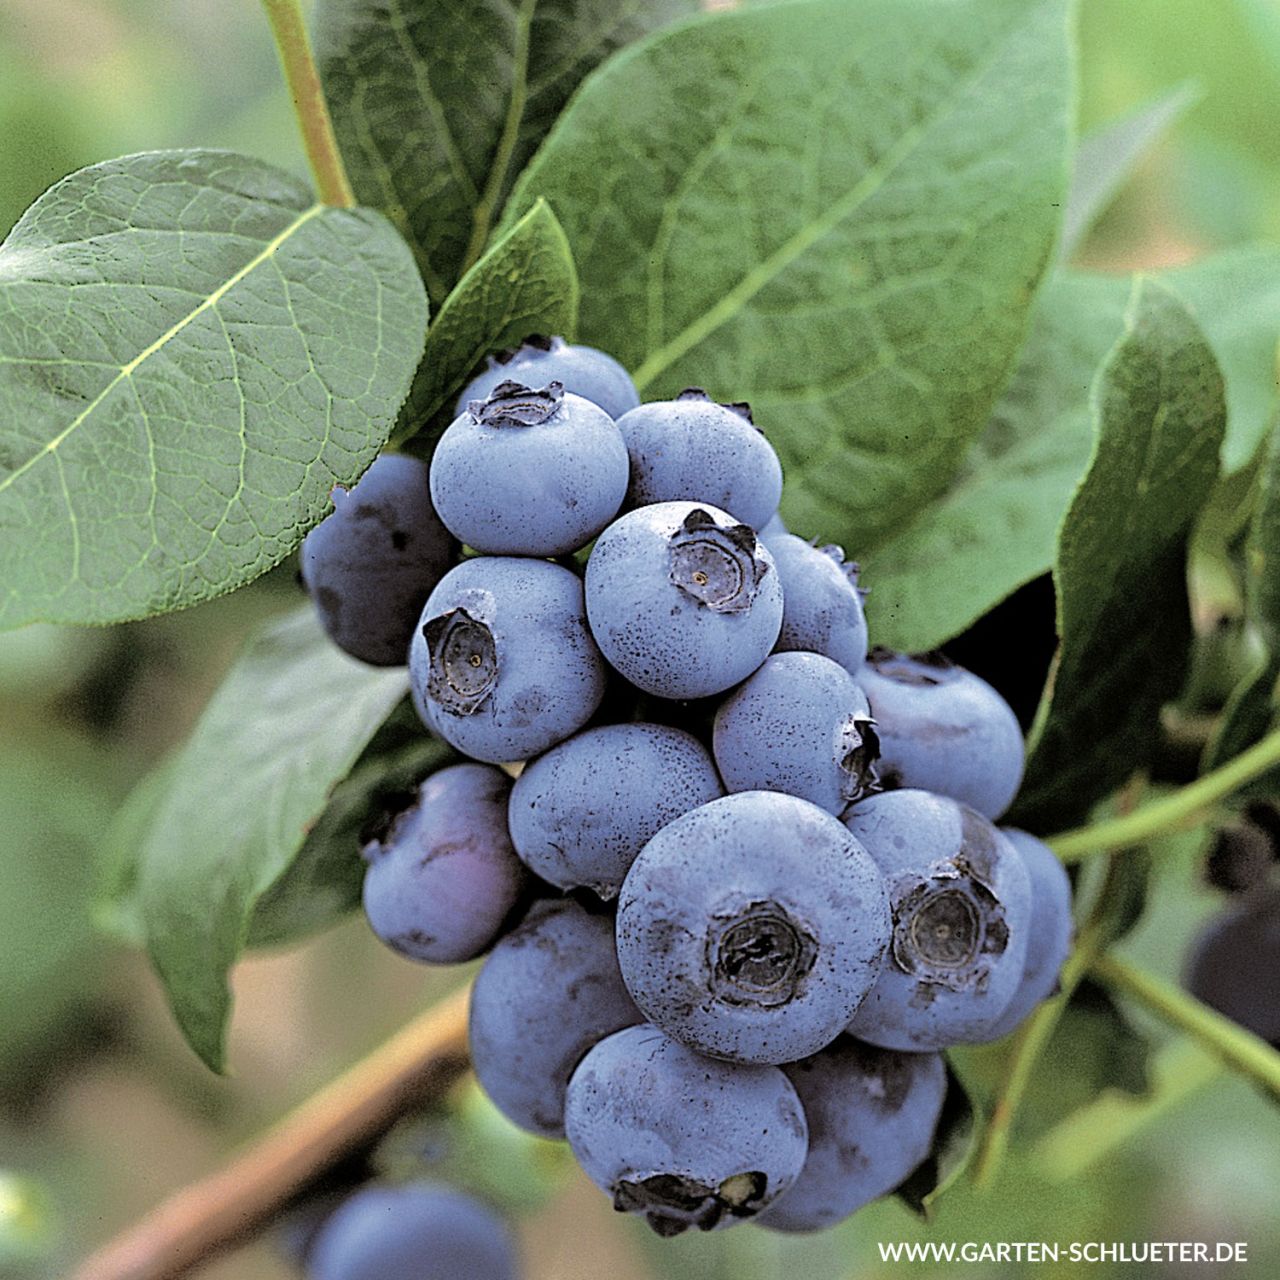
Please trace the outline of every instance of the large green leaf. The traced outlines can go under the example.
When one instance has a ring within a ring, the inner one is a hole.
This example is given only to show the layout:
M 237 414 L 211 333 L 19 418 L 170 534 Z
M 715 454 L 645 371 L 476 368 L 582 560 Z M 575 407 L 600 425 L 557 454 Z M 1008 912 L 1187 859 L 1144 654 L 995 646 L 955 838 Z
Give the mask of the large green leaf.
M 932 649 L 959 633 L 1017 587 L 1050 570 L 1059 524 L 1089 459 L 1093 438 L 1088 393 L 1095 371 L 1122 331 L 1126 292 L 1120 280 L 1065 273 L 1054 278 L 1039 299 L 1020 362 L 993 415 L 946 491 L 863 557 L 863 581 L 870 589 L 867 605 L 872 634 L 880 644 L 911 652 Z
M 462 382 L 488 353 L 517 345 L 532 333 L 572 336 L 577 324 L 578 284 L 572 256 L 564 233 L 549 206 L 540 200 L 467 274 L 439 308 L 428 331 L 425 354 L 402 414 L 397 439 L 405 439 L 427 425 L 448 403 Z
M 318 0 L 314 21 L 316 53 L 346 165 L 361 201 L 385 212 L 412 245 L 433 302 L 440 304 L 463 273 L 479 259 L 510 187 L 584 75 L 621 45 L 698 6 L 694 0 L 473 0 Z
M 405 671 L 368 668 L 334 649 L 307 608 L 258 632 L 207 707 L 191 739 L 169 767 L 171 783 L 152 820 L 141 855 L 137 883 L 147 943 L 177 1019 L 192 1047 L 213 1070 L 222 1069 L 230 998 L 226 975 L 244 946 L 258 901 L 291 869 L 335 787 L 345 777 L 407 689 Z
M 1258 631 L 1264 650 L 1258 663 L 1232 695 L 1205 759 L 1209 767 L 1220 765 L 1254 744 L 1272 728 L 1277 714 L 1277 690 L 1280 685 L 1280 423 L 1273 431 L 1262 459 L 1259 494 L 1246 545 L 1246 609 L 1249 620 Z M 1274 794 L 1280 778 L 1274 770 L 1253 787 Z
M 0 247 L 0 627 L 37 620 L 107 623 L 183 607 L 239 587 L 280 561 L 325 512 L 334 482 L 353 483 L 386 440 L 421 353 L 426 318 L 425 299 L 406 246 L 378 213 L 321 207 L 298 181 L 257 161 L 219 152 L 159 152 L 118 159 L 74 173 L 40 198 Z
M 586 82 L 518 184 L 506 216 L 509 225 L 539 197 L 549 198 L 570 239 L 582 286 L 580 334 L 617 354 L 650 396 L 700 384 L 723 400 L 750 400 L 789 472 L 784 514 L 797 528 L 843 540 L 854 553 L 940 490 L 986 419 L 1025 333 L 1028 309 L 1053 246 L 1065 188 L 1071 75 L 1066 0 L 809 0 L 707 16 L 625 50 Z
M 1186 581 L 1186 544 L 1192 524 L 1215 483 L 1226 412 L 1222 379 L 1212 350 L 1186 308 L 1163 284 L 1139 279 L 1127 312 L 1125 332 L 1103 367 L 1093 392 L 1097 439 L 1089 469 L 1068 510 L 1061 531 L 1055 568 L 1061 647 L 1055 676 L 1039 722 L 1013 821 L 1040 832 L 1075 821 L 1148 758 L 1157 734 L 1160 707 L 1176 692 L 1185 673 L 1190 634 Z

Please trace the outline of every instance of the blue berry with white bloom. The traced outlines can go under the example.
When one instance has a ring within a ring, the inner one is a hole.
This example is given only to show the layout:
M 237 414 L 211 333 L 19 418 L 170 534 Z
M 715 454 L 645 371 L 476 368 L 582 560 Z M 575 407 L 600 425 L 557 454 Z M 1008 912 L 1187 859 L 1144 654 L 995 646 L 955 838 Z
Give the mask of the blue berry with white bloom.
M 908 788 L 872 796 L 852 808 L 843 821 L 880 869 L 889 887 L 893 938 L 877 981 L 849 1023 L 849 1033 L 879 1047 L 908 1051 L 925 1051 L 987 1040 L 1021 982 L 1032 918 L 1030 881 L 1023 859 L 1007 838 L 980 814 L 950 798 Z
M 852 676 L 860 676 L 866 657 L 868 633 L 861 592 L 857 584 L 858 565 L 846 562 L 842 548 L 833 544 L 817 547 L 795 536 L 784 533 L 764 538 L 775 560 L 784 595 L 783 623 L 776 648 L 780 651 L 805 651 L 819 653 L 841 664 Z
M 536 756 L 583 727 L 601 702 L 606 684 L 606 665 L 587 627 L 581 580 L 571 570 L 548 561 L 510 557 L 479 557 L 464 561 L 445 576 L 428 599 L 410 649 L 410 686 L 415 706 L 426 725 L 464 754 L 493 764 Z
M 783 1195 L 800 1174 L 808 1147 L 807 1123 L 794 1087 L 778 1067 L 731 1064 L 704 1058 L 647 1023 L 607 1036 L 586 1055 L 570 1079 L 564 1120 L 571 1149 L 588 1177 L 611 1196 L 616 1210 L 639 1215 L 663 1238 L 692 1228 L 707 1231 L 746 1221 Z
M 618 512 L 627 489 L 628 457 L 619 429 L 607 413 L 588 400 L 568 393 L 557 382 L 535 389 L 508 380 L 499 384 L 485 401 L 474 401 L 442 434 L 431 461 L 430 478 L 432 499 L 443 522 L 459 541 L 485 554 L 551 557 L 573 553 L 596 536 Z
M 605 1036 L 643 1020 L 622 981 L 617 959 L 611 917 L 589 913 L 570 899 L 536 902 L 520 925 L 502 938 L 484 962 L 473 988 L 469 1020 L 470 1057 L 478 1080 L 497 1107 L 517 1125 L 546 1138 L 564 1137 L 564 1093 L 574 1068 L 591 1047 Z
M 567 391 L 597 405 L 615 419 L 640 404 L 640 397 L 626 369 L 606 352 L 580 344 L 569 344 L 561 337 L 532 335 L 518 348 L 490 358 L 486 369 L 465 387 L 457 403 L 456 414 L 462 414 L 472 400 L 485 400 L 503 381 L 515 381 L 531 386 L 543 387 L 554 381 L 560 382 Z
M 1024 749 L 1020 724 L 1010 706 L 988 682 L 937 654 L 910 656 L 874 648 L 858 677 L 872 705 L 881 745 L 880 776 L 884 786 L 918 788 L 954 798 L 994 821 L 1011 805 L 1023 777 Z
M 406 664 L 410 639 L 424 601 L 456 557 L 457 544 L 438 517 L 431 502 L 427 464 L 406 455 L 385 454 L 378 457 L 350 491 L 338 485 L 333 492 L 334 511 L 306 535 L 301 548 L 301 576 L 328 636 L 342 650 L 371 665 L 390 666 Z
M 505 820 L 512 780 L 495 767 L 464 762 L 433 773 L 421 785 L 412 803 L 392 818 L 384 834 L 366 844 L 362 853 L 368 865 L 363 886 L 364 909 L 372 930 L 389 946 L 414 960 L 432 963 L 457 963 L 475 958 L 490 946 L 517 903 L 529 878 L 512 845 Z
M 929 1155 L 947 1091 L 947 1074 L 942 1056 L 936 1053 L 905 1053 L 880 1049 L 845 1035 L 815 1055 L 782 1068 L 797 1090 L 810 1125 L 809 1153 L 798 1181 L 757 1219 L 759 1225 L 783 1232 L 804 1232 L 830 1228 L 865 1205 L 897 1188 Z
M 702 503 L 667 502 L 638 508 L 620 517 L 599 536 L 586 568 L 586 604 L 592 632 L 606 658 L 627 680 L 646 692 L 668 699 L 693 699 L 719 693 L 746 678 L 764 661 L 777 639 L 782 622 L 783 596 L 772 557 L 751 528 L 716 508 Z
M 619 897 L 616 944 L 624 981 L 643 1013 L 668 1034 L 700 1052 L 738 1062 L 779 1063 L 796 1060 L 822 1048 L 840 1033 L 878 978 L 891 932 L 885 880 L 868 854 L 834 816 L 808 802 L 779 792 L 749 791 L 714 800 L 667 824 L 650 840 L 631 867 Z
M 1070 951 L 1074 932 L 1072 913 L 1072 888 L 1066 868 L 1047 845 L 1025 832 L 1015 828 L 1003 828 L 1002 832 L 1023 858 L 1031 882 L 1031 921 L 1027 951 L 1021 981 L 1011 1002 L 989 1033 L 989 1039 L 1000 1039 L 1018 1027 L 1038 1004 L 1052 995 L 1057 986 L 1060 971 Z
M 769 790 L 799 796 L 837 816 L 874 786 L 878 744 L 868 699 L 843 666 L 817 653 L 775 653 L 721 704 L 714 721 L 713 747 L 716 763 L 729 791 Z
M 685 812 L 724 794 L 719 777 L 708 751 L 689 732 L 660 724 L 631 723 L 602 726 L 582 731 L 527 765 L 516 782 L 510 800 L 509 827 L 518 854 L 542 879 L 563 889 L 587 888 L 606 901 L 615 898 L 626 873 L 646 842 L 662 827 Z
M 641 404 L 617 420 L 630 456 L 631 472 L 628 501 L 632 506 L 683 500 L 706 502 L 726 511 L 737 520 L 758 530 L 775 515 L 782 492 L 782 470 L 776 454 L 754 423 L 746 404 L 718 404 L 699 388 L 689 388 L 673 400 Z

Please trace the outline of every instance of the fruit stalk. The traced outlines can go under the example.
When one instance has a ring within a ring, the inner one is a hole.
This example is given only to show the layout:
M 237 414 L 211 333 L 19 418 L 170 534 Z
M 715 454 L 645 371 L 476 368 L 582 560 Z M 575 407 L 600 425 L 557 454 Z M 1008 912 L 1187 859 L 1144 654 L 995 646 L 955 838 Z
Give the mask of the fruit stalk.
M 1142 844 L 1151 838 L 1190 823 L 1200 814 L 1259 776 L 1280 765 L 1280 730 L 1276 730 L 1224 765 L 1171 794 L 1117 818 L 1053 837 L 1047 841 L 1062 860 L 1068 863 Z
M 307 158 L 321 203 L 337 207 L 354 207 L 357 202 L 349 182 L 333 130 L 330 114 L 314 59 L 299 0 L 262 0 L 273 33 L 286 83 L 294 106 Z
M 297 1108 L 222 1169 L 180 1191 L 93 1254 L 75 1272 L 72 1280 L 168 1280 L 185 1275 L 223 1251 L 249 1237 L 330 1166 L 380 1136 L 408 1109 L 441 1094 L 467 1068 L 466 1031 L 469 989 L 462 989 L 425 1012 L 377 1050 Z

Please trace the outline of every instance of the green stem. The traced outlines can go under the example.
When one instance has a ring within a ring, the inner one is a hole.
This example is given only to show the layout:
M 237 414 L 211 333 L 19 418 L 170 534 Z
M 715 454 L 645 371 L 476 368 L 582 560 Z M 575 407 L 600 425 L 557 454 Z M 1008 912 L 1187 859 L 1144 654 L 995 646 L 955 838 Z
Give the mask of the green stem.
M 1016 1035 L 1004 1078 L 983 1134 L 973 1169 L 973 1184 L 982 1191 L 988 1189 L 995 1180 L 1006 1156 L 1013 1123 L 1029 1085 L 1033 1072 L 1056 1028 L 1073 992 L 1087 969 L 1092 956 L 1087 939 L 1082 939 L 1065 964 L 1061 973 L 1059 994 L 1039 1006 Z
M 1177 987 L 1112 955 L 1100 955 L 1093 960 L 1091 970 L 1096 977 L 1111 988 L 1138 1001 L 1166 1022 L 1183 1031 L 1232 1070 L 1257 1083 L 1276 1100 L 1280 1102 L 1280 1053 L 1259 1037 L 1205 1005 Z
M 321 203 L 338 207 L 353 207 L 357 203 L 346 173 L 333 131 L 331 118 L 315 64 L 299 0 L 262 0 L 274 37 L 286 83 L 295 108 L 305 151 Z
M 1280 730 L 1276 730 L 1226 764 L 1162 799 L 1143 806 L 1126 815 L 1050 838 L 1048 842 L 1062 861 L 1070 863 L 1094 855 L 1109 853 L 1139 845 L 1151 838 L 1185 825 L 1241 787 L 1267 771 L 1280 765 Z

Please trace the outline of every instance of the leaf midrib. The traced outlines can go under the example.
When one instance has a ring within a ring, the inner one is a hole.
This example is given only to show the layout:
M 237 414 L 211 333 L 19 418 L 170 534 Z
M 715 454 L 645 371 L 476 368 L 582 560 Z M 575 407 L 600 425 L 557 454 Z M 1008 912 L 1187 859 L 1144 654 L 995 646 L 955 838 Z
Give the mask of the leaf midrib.
M 156 354 L 201 315 L 213 308 L 236 286 L 261 265 L 272 258 L 282 245 L 314 217 L 326 210 L 328 206 L 317 203 L 301 213 L 265 245 L 258 253 L 190 311 L 122 367 L 94 398 L 67 426 L 0 482 L 1 493 L 45 457 L 55 454 L 62 445 L 121 383 L 130 378 L 145 361 Z
M 1024 29 L 1027 18 L 1009 27 L 990 55 L 957 82 L 953 92 L 930 115 L 905 131 L 898 140 L 826 214 L 807 223 L 749 272 L 713 306 L 687 325 L 681 332 L 647 356 L 634 373 L 635 385 L 642 391 L 668 367 L 737 315 L 747 302 L 866 203 L 882 188 L 892 174 L 1002 57 L 1009 42 Z

